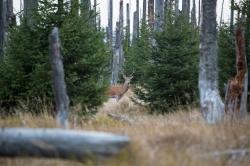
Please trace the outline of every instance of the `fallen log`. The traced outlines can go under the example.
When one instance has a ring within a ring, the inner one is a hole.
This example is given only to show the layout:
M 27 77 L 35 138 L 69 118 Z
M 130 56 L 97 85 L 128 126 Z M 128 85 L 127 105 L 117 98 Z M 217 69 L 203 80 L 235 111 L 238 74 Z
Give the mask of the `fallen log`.
M 96 159 L 110 156 L 116 154 L 130 142 L 129 138 L 126 136 L 117 135 L 100 132 L 96 132 L 76 131 L 60 129 L 46 129 L 12 128 L 2 128 L 0 131 L 0 157 L 31 157 L 54 158 L 71 159 L 83 161 L 86 159 Z

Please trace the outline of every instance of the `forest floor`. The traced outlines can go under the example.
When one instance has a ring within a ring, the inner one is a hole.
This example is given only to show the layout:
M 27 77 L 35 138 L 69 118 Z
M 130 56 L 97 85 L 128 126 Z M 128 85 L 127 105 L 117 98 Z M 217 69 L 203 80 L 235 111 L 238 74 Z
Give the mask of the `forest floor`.
M 103 131 L 127 135 L 131 138 L 131 144 L 118 155 L 105 160 L 93 162 L 89 160 L 85 163 L 55 159 L 42 159 L 20 158 L 13 159 L 9 158 L 0 158 L 0 166 L 80 166 L 84 165 L 91 166 L 166 166 L 173 166 L 177 165 L 186 166 L 212 166 L 230 165 L 234 166 L 243 165 L 247 166 L 250 162 L 250 117 L 247 117 L 245 121 L 232 123 L 226 120 L 220 123 L 212 125 L 205 124 L 198 109 L 191 109 L 182 110 L 164 115 L 155 115 L 149 114 L 145 108 L 133 104 L 127 95 L 122 100 L 117 103 L 115 100 L 111 99 L 101 107 L 99 113 L 90 119 L 85 119 L 72 115 L 70 119 L 71 128 L 79 130 L 88 130 Z M 5 118 L 0 119 L 0 127 L 20 127 L 20 126 L 37 128 L 44 127 L 55 127 L 55 121 L 53 117 L 49 115 L 45 112 L 42 116 L 35 116 L 28 114 L 21 114 L 15 117 Z M 237 153 L 239 149 L 243 153 Z

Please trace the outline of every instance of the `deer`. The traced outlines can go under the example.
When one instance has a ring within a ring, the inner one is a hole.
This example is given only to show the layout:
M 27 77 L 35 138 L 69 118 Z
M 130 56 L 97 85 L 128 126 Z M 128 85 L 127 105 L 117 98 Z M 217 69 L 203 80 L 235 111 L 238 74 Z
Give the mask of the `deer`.
M 132 74 L 128 77 L 123 74 L 124 82 L 124 84 L 123 85 L 119 84 L 115 85 L 111 85 L 107 90 L 106 93 L 109 98 L 116 98 L 117 103 L 124 95 L 128 90 L 130 86 L 130 83 L 133 77 L 133 74 Z

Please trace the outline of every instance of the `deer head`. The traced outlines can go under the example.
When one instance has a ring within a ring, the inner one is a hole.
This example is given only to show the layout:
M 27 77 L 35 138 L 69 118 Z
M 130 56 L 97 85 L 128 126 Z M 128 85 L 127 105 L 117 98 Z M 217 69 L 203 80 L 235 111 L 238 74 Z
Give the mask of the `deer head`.
M 133 72 L 131 75 L 127 77 L 125 74 L 122 74 L 124 79 L 124 84 L 122 85 L 118 85 L 120 84 L 116 85 L 110 86 L 107 92 L 107 95 L 110 97 L 115 97 L 117 100 L 118 102 L 128 90 L 130 86 L 130 83 L 133 77 Z

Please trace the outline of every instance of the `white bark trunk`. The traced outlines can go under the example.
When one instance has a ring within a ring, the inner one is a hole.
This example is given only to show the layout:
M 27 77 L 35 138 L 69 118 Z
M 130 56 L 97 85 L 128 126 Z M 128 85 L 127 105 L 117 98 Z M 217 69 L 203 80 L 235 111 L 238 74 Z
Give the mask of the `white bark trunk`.
M 164 17 L 164 0 L 156 0 L 155 7 L 155 15 L 156 13 L 155 17 L 156 21 L 155 22 L 155 30 L 157 31 L 161 31 L 163 27 Z
M 61 54 L 61 49 L 59 36 L 59 32 L 58 28 L 53 28 L 52 32 L 50 36 L 50 55 L 52 68 L 53 76 L 53 88 L 55 97 L 57 114 L 57 121 L 60 126 L 66 129 L 68 125 L 67 121 L 68 117 L 69 103 L 69 99 L 67 94 L 65 81 L 64 78 L 64 71 L 62 58 L 63 58 Z
M 216 23 L 216 0 L 203 0 L 202 3 L 201 32 L 200 30 L 200 54 L 199 77 L 199 83 L 200 99 L 200 103 L 201 109 L 203 116 L 208 123 L 214 123 L 222 119 L 224 115 L 224 105 L 219 94 L 218 87 L 218 80 L 217 82 L 218 77 L 217 56 L 217 50 Z
M 17 128 L 2 128 L 0 131 L 0 157 L 31 157 L 56 158 L 70 159 L 84 161 L 82 160 L 109 156 L 117 153 L 129 143 L 129 137 L 111 134 L 99 132 L 89 132 L 77 131 L 58 129 L 39 129 Z

